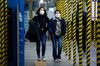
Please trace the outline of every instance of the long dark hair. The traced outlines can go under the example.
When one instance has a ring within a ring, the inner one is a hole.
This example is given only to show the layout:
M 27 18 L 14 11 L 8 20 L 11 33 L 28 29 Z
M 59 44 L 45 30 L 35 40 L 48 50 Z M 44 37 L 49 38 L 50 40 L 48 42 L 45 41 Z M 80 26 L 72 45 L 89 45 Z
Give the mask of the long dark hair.
M 47 16 L 47 13 L 45 8 L 44 7 L 40 7 L 37 11 L 36 14 L 39 15 L 41 14 L 39 13 L 41 8 L 43 8 L 45 12 L 44 15 Z

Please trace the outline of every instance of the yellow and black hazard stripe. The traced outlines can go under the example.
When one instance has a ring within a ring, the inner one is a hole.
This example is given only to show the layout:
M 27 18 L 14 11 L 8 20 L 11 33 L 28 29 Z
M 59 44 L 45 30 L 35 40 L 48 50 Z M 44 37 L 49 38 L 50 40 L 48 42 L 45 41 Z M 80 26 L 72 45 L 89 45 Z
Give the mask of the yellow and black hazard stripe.
M 94 46 L 96 47 L 97 46 L 96 43 L 96 21 L 97 23 L 96 16 L 96 0 L 94 0 Z
M 62 11 L 61 12 L 61 16 L 65 19 L 67 25 L 67 22 L 68 18 L 67 20 L 68 15 L 67 12 L 68 14 L 67 9 L 68 8 L 67 1 L 65 0 L 58 0 L 56 4 L 57 11 L 58 10 Z M 67 55 L 68 51 L 67 53 L 68 47 L 68 39 L 67 41 L 68 37 L 67 32 L 64 38 L 63 37 L 62 46 L 63 50 L 66 54 L 67 56 L 68 54 Z M 67 28 L 66 29 L 67 31 Z
M 66 13 L 66 17 L 65 15 L 66 23 L 66 27 L 67 25 L 66 29 L 65 40 L 66 38 L 65 42 L 66 40 L 66 51 L 65 52 L 67 56 L 68 54 L 68 50 L 69 52 L 68 47 L 69 49 L 68 44 L 68 2 L 66 0 L 66 10 L 67 8 Z
M 59 0 L 56 4 L 56 9 L 61 11 L 61 0 Z
M 63 41 L 62 46 L 63 50 L 67 56 L 67 44 L 66 46 L 67 42 L 66 44 L 66 38 L 63 38 Z
M 8 62 L 7 58 L 8 59 L 7 55 L 8 57 L 8 27 L 7 14 L 7 0 L 4 1 L 5 4 L 4 9 L 5 7 L 4 13 L 5 11 L 4 17 L 5 17 L 4 21 L 5 21 L 4 27 L 6 28 L 4 28 L 5 34 L 4 32 L 5 38 L 4 37 L 5 42 L 5 64 L 9 63 Z
M 91 0 L 88 0 L 87 3 L 87 18 L 86 31 L 86 50 L 87 62 L 87 66 L 90 66 L 90 51 L 91 39 Z
M 62 8 L 61 12 L 62 10 L 61 15 L 65 20 L 64 16 L 66 16 L 63 14 L 67 13 L 65 11 L 65 7 L 63 7 L 67 4 L 65 4 L 65 0 L 63 0 L 62 2 L 61 0 Z M 63 38 L 63 39 L 62 47 L 65 53 L 66 50 L 66 40 L 67 39 Z
M 69 60 L 71 60 L 71 4 L 70 0 L 68 0 L 68 52 Z
M 82 32 L 83 28 L 82 25 L 83 27 L 82 21 L 82 17 L 83 5 L 83 0 L 79 0 L 79 51 L 78 49 L 79 55 L 79 66 L 82 66 Z
M 59 0 L 56 4 L 57 11 L 58 10 L 62 11 L 61 12 L 61 16 L 65 19 L 65 15 L 66 11 L 65 13 L 66 10 L 65 6 L 66 6 L 65 0 L 61 1 L 63 0 Z M 67 39 L 63 38 L 62 45 L 63 50 L 66 54 L 67 51 L 65 50 L 67 50 L 66 45 L 66 40 Z
M 2 60 L 1 57 L 2 59 L 2 54 L 1 43 L 2 39 L 1 38 L 1 16 L 0 17 L 0 66 L 1 64 Z M 1 8 L 1 6 L 0 4 L 0 10 Z M 0 11 L 0 15 L 1 14 L 1 10 Z M 1 0 L 0 3 L 1 4 Z
M 100 0 L 98 0 L 98 12 L 97 25 L 97 66 L 100 66 Z
M 67 10 L 65 9 L 67 9 L 66 5 L 67 7 L 66 0 L 63 0 L 62 3 L 63 4 L 62 7 L 62 16 L 65 20 L 67 24 L 67 17 L 66 19 L 67 15 Z M 61 44 L 64 46 L 62 46 L 64 51 L 66 54 L 67 56 L 67 47 L 68 49 L 67 45 L 68 47 L 67 43 L 68 45 L 67 41 L 67 37 L 62 38 L 65 39 L 63 41 L 65 42 Z M 67 36 L 67 32 L 66 35 L 64 36 Z
M 73 65 L 76 65 L 76 0 L 74 0 L 73 3 Z
M 6 37 L 8 37 L 7 33 L 8 34 L 7 30 L 8 32 L 7 27 L 7 0 L 0 0 L 0 66 L 7 66 L 8 65 L 8 61 L 6 60 L 8 60 L 7 55 L 8 57 L 7 52 L 8 48 L 7 50 L 8 42 L 9 41 L 5 41 L 9 39 Z
M 3 66 L 3 61 L 4 63 L 3 56 L 4 56 L 3 52 L 4 42 L 4 38 L 3 40 L 4 36 L 3 33 L 4 35 L 4 4 L 3 0 L 0 1 L 1 7 L 0 6 L 1 11 L 0 9 L 1 16 L 0 14 L 1 18 L 0 16 L 1 19 L 0 20 L 1 25 L 0 23 L 1 32 L 0 30 L 1 35 L 0 33 L 1 43 L 0 41 L 1 47 L 1 56 L 0 60 L 1 60 L 0 66 Z

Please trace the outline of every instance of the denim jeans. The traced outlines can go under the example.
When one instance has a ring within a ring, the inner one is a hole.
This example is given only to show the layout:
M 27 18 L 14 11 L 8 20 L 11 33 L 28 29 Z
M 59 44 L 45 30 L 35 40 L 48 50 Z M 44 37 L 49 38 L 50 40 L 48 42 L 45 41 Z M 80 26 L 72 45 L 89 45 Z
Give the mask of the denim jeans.
M 51 38 L 53 39 L 52 40 L 53 46 L 52 44 L 53 48 L 53 56 L 54 60 L 57 59 L 61 59 L 61 55 L 62 47 L 62 37 L 60 36 L 55 36 Z M 58 50 L 57 51 L 57 49 L 58 49 Z
M 38 57 L 40 57 L 40 47 L 42 43 L 42 56 L 45 56 L 46 44 L 46 33 L 40 33 L 39 35 L 39 39 L 36 43 L 37 48 L 36 49 Z M 40 41 L 41 41 L 41 42 L 40 43 Z

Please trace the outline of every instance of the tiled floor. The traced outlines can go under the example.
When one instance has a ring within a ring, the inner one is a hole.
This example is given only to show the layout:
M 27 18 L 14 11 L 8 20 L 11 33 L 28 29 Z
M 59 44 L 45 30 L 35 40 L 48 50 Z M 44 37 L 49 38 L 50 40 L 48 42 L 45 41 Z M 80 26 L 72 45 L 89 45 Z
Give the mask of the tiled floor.
M 52 56 L 52 45 L 51 41 L 47 41 L 46 48 L 46 54 L 45 55 L 47 60 L 46 63 L 47 66 L 74 66 L 71 64 L 73 63 L 69 61 L 65 55 L 63 51 L 61 57 L 62 55 L 62 61 L 60 62 L 54 62 Z M 37 58 L 36 51 L 36 44 L 35 43 L 25 42 L 25 66 L 35 66 L 35 62 Z M 92 43 L 91 48 L 91 65 L 89 66 L 96 66 L 96 57 L 95 59 L 96 55 L 96 50 L 93 45 Z M 83 57 L 83 66 L 86 66 L 86 55 L 84 52 Z M 78 52 L 77 54 L 77 66 L 78 66 Z

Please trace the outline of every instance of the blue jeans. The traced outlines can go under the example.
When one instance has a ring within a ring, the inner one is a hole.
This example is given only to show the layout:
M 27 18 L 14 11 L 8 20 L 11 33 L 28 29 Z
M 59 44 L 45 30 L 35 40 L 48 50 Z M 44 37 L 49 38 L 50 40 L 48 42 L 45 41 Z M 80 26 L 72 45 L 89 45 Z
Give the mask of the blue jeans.
M 42 56 L 45 56 L 46 44 L 46 33 L 40 33 L 39 35 L 39 39 L 36 43 L 38 44 L 36 44 L 37 48 L 36 47 L 38 57 L 40 57 L 40 47 L 41 45 L 40 44 L 42 43 Z M 40 43 L 40 41 L 41 41 L 41 42 Z
M 54 37 L 52 37 L 52 43 L 53 43 L 53 57 L 55 61 L 56 59 L 61 59 L 61 51 L 62 51 L 62 37 L 61 36 L 58 37 L 58 36 L 54 36 Z M 58 51 L 57 51 L 57 48 L 58 48 Z M 59 44 L 57 45 L 57 44 Z M 59 46 L 57 47 L 57 46 Z

